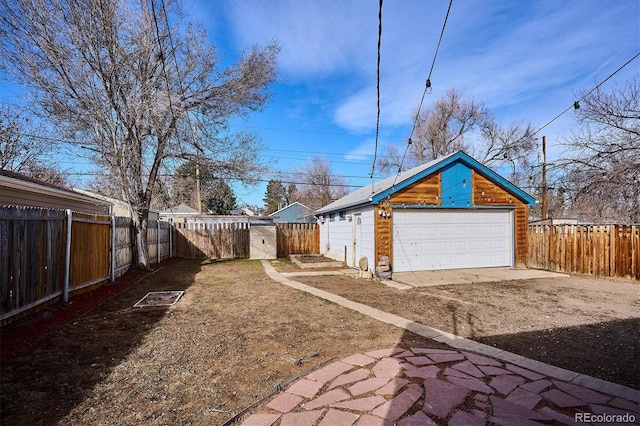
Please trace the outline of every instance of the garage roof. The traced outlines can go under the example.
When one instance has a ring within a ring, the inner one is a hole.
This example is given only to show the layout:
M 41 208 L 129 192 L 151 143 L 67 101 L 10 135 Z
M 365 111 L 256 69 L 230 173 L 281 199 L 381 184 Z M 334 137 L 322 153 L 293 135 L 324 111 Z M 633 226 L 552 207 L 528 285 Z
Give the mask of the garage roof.
M 453 153 L 403 172 L 396 176 L 390 177 L 357 190 L 316 211 L 315 214 L 322 214 L 359 206 L 372 205 L 378 204 L 384 198 L 447 166 L 456 162 L 460 162 L 495 182 L 527 204 L 535 204 L 535 199 L 501 176 L 462 151 L 457 151 Z

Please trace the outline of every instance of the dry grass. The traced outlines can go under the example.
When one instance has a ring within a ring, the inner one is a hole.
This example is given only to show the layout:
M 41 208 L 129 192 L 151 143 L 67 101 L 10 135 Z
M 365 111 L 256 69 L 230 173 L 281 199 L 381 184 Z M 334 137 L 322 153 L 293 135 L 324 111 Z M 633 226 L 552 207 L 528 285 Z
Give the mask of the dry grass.
M 374 282 L 340 276 L 296 277 L 298 281 L 421 323 L 553 365 L 635 388 L 640 390 L 640 333 L 640 285 L 626 280 L 602 279 L 584 277 L 541 279 L 475 284 L 461 284 L 415 288 L 405 291 L 399 291 Z
M 91 312 L 63 326 L 31 347 L 28 352 L 4 362 L 0 372 L 0 402 L 2 423 L 10 425 L 61 424 L 172 424 L 221 424 L 254 402 L 270 394 L 276 385 L 332 358 L 360 351 L 397 346 L 442 347 L 432 342 L 274 282 L 266 276 L 260 263 L 253 261 L 238 261 L 203 264 L 196 261 L 181 261 L 168 266 Z M 133 304 L 150 291 L 185 290 L 184 298 L 172 307 L 152 308 L 132 308 Z

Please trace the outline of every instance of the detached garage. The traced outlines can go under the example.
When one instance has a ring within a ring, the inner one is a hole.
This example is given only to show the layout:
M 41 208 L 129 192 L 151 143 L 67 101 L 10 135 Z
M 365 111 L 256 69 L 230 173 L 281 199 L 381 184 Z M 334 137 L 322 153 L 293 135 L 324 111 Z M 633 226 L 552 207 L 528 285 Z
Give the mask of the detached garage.
M 361 256 L 367 257 L 370 270 L 375 270 L 375 265 L 384 256 L 388 257 L 393 272 L 509 266 L 524 266 L 527 256 L 528 206 L 536 202 L 533 198 L 502 177 L 460 151 L 407 171 L 356 191 L 316 211 L 320 226 L 320 250 L 325 256 L 344 261 L 350 266 L 356 267 Z

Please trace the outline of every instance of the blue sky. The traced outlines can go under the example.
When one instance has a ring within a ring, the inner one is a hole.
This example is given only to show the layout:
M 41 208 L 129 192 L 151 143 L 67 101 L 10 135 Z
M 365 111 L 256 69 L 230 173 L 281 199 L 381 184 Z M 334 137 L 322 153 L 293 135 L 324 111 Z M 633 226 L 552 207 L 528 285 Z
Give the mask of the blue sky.
M 273 97 L 264 111 L 254 115 L 244 125 L 259 133 L 266 148 L 265 158 L 277 159 L 276 168 L 286 172 L 319 154 L 331 162 L 334 171 L 355 185 L 368 185 L 374 151 L 376 116 L 376 66 L 378 23 L 378 2 L 373 0 L 329 1 L 272 0 L 188 2 L 186 11 L 203 22 L 209 31 L 211 40 L 233 59 L 246 45 L 263 44 L 276 40 L 282 48 L 279 58 L 281 81 L 273 87 Z M 433 92 L 425 98 L 425 106 L 435 101 L 452 87 L 484 103 L 494 112 L 500 124 L 531 121 L 538 129 L 574 102 L 576 92 L 592 88 L 640 51 L 640 1 L 539 0 L 535 1 L 454 0 L 432 76 Z M 449 2 L 445 0 L 386 0 L 383 5 L 383 24 L 381 58 L 381 106 L 379 156 L 387 144 L 404 145 L 411 130 L 412 117 L 422 95 Z M 549 160 L 556 158 L 561 153 L 560 141 L 575 128 L 574 114 L 569 111 L 538 134 L 547 136 Z M 603 86 L 605 90 L 640 74 L 639 58 L 623 69 Z M 254 188 L 238 190 L 238 199 L 261 205 L 266 183 Z
M 300 167 L 317 155 L 321 155 L 332 164 L 333 170 L 355 186 L 370 184 L 369 175 L 374 152 L 376 116 L 376 64 L 378 28 L 378 1 L 372 0 L 198 0 L 187 0 L 183 5 L 190 18 L 202 22 L 207 29 L 211 40 L 229 62 L 237 59 L 243 48 L 253 44 L 265 45 L 275 39 L 282 48 L 279 58 L 280 81 L 272 87 L 272 98 L 263 111 L 234 124 L 253 130 L 260 136 L 265 147 L 264 159 L 274 161 L 274 170 L 289 172 L 292 167 Z M 542 126 L 574 102 L 576 92 L 592 88 L 640 51 L 640 0 L 538 0 L 534 1 L 492 0 L 454 0 L 431 80 L 434 92 L 425 98 L 426 107 L 452 88 L 483 102 L 494 112 L 499 123 L 532 122 L 535 128 Z M 381 58 L 381 112 L 378 156 L 383 153 L 385 145 L 396 144 L 403 147 L 411 130 L 412 118 L 422 94 L 449 2 L 445 0 L 384 0 Z M 576 127 L 573 112 L 569 111 L 538 134 L 547 136 L 548 157 L 551 161 L 561 153 L 560 141 Z M 266 186 L 265 182 L 255 187 L 236 187 L 237 201 L 261 205 Z M 640 75 L 640 57 L 617 74 L 603 86 L 605 90 Z M 287 174 L 264 177 L 291 180 Z M 0 99 L 13 96 L 7 91 Z

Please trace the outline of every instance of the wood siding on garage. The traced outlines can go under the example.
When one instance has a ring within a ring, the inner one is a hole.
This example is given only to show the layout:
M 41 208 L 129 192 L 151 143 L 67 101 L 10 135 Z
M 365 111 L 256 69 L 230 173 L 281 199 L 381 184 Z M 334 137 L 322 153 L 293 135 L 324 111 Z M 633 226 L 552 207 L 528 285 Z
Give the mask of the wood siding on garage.
M 419 205 L 437 206 L 441 204 L 441 185 L 440 172 L 428 176 L 391 195 L 388 203 L 395 204 Z
M 390 204 L 424 205 L 435 206 L 440 205 L 441 199 L 441 184 L 440 173 L 438 172 L 426 177 L 391 195 L 389 202 L 382 203 L 376 207 L 374 212 L 375 230 L 376 239 L 375 240 L 375 264 L 383 256 L 388 256 L 391 264 L 393 264 L 392 241 L 393 213 Z M 387 218 L 380 217 L 379 212 L 383 206 L 387 212 L 391 212 L 391 217 Z
M 481 174 L 473 170 L 473 206 L 515 206 L 514 214 L 515 256 L 515 266 L 525 266 L 528 258 L 528 206 L 521 200 Z

